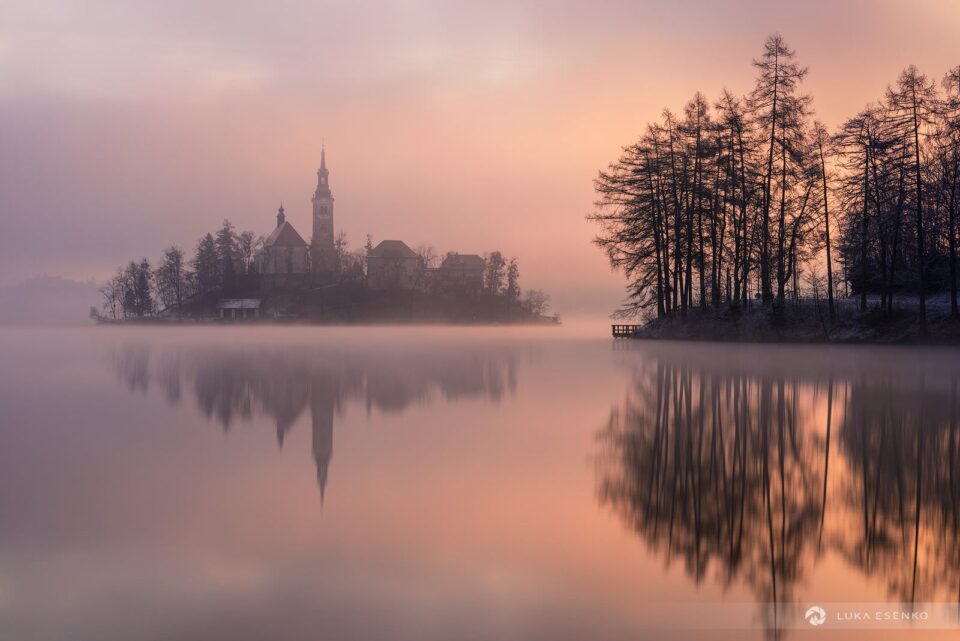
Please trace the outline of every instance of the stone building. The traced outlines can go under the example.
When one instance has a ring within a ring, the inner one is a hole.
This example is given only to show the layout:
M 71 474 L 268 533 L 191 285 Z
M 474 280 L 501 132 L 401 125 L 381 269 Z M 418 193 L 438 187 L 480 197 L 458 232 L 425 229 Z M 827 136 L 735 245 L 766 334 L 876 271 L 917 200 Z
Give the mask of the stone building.
M 483 288 L 483 278 L 485 266 L 485 261 L 481 256 L 474 254 L 467 254 L 449 253 L 434 274 L 435 286 L 439 291 L 450 293 L 479 294 Z
M 369 251 L 366 258 L 367 262 L 367 286 L 374 290 L 397 289 L 416 289 L 422 287 L 424 270 L 422 259 L 401 240 L 385 240 Z
M 309 271 L 308 245 L 291 224 L 286 219 L 282 204 L 277 213 L 277 226 L 257 251 L 254 258 L 255 272 L 263 275 L 282 274 L 301 274 Z

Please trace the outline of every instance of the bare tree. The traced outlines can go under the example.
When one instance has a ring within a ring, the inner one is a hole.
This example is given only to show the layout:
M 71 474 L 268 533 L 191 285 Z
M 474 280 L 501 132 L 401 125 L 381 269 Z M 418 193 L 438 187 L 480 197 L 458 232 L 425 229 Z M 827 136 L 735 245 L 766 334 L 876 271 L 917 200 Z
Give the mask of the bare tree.
M 946 73 L 942 81 L 946 96 L 942 103 L 937 139 L 937 157 L 940 180 L 938 182 L 941 200 L 947 212 L 947 241 L 949 256 L 950 306 L 953 319 L 960 318 L 958 310 L 957 239 L 958 212 L 960 196 L 960 64 Z
M 124 287 L 122 297 L 122 304 L 125 317 L 143 318 L 152 314 L 154 310 L 154 305 L 151 293 L 153 274 L 148 261 L 145 257 L 139 263 L 132 261 L 128 264 L 123 281 Z
M 219 268 L 220 264 L 218 259 L 216 242 L 212 234 L 208 233 L 199 240 L 192 261 L 192 265 L 196 275 L 197 285 L 201 294 L 205 296 L 221 284 L 221 273 Z
M 519 267 L 517 257 L 513 257 L 508 260 L 506 278 L 507 279 L 506 294 L 509 298 L 514 299 L 518 298 L 520 295 L 519 278 Z
M 218 261 L 221 284 L 227 287 L 232 287 L 236 273 L 236 266 L 239 255 L 238 246 L 238 241 L 234 226 L 228 219 L 224 219 L 220 228 L 217 232 L 215 238 L 216 253 Z
M 263 242 L 263 238 L 256 235 L 253 231 L 246 230 L 236 236 L 237 251 L 242 261 L 243 267 L 245 272 L 249 272 L 252 265 L 257 248 Z
M 532 316 L 537 317 L 543 316 L 548 310 L 550 297 L 544 291 L 537 289 L 528 289 L 525 293 L 522 303 L 523 306 Z
M 914 181 L 915 191 L 914 209 L 916 228 L 916 250 L 919 302 L 919 312 L 921 328 L 925 328 L 926 320 L 926 271 L 923 178 L 921 135 L 922 128 L 931 123 L 937 100 L 934 84 L 911 65 L 901 73 L 895 86 L 888 89 L 886 100 L 891 123 L 896 129 L 906 148 L 911 148 L 913 160 L 910 170 Z
M 123 311 L 122 301 L 125 288 L 125 272 L 121 269 L 109 280 L 102 285 L 99 289 L 104 298 L 103 308 L 104 312 L 108 313 L 111 319 L 116 320 L 120 318 Z
M 154 274 L 154 283 L 161 301 L 166 307 L 176 306 L 178 318 L 182 318 L 184 292 L 186 283 L 183 252 L 178 246 L 171 246 L 165 250 L 160 264 Z
M 342 231 L 339 231 L 336 236 L 334 242 L 337 270 L 343 270 L 348 250 L 348 239 L 346 233 Z
M 764 142 L 767 151 L 760 216 L 761 225 L 760 244 L 760 263 L 762 296 L 765 303 L 771 302 L 773 295 L 771 273 L 771 241 L 770 222 L 775 174 L 775 158 L 780 158 L 781 208 L 780 222 L 783 226 L 785 202 L 787 196 L 789 172 L 788 163 L 796 149 L 794 145 L 797 132 L 801 130 L 809 102 L 809 97 L 798 94 L 799 86 L 807 74 L 807 68 L 799 66 L 794 60 L 795 52 L 789 48 L 780 34 L 775 34 L 768 37 L 764 44 L 764 53 L 753 64 L 760 71 L 756 85 L 750 97 L 750 107 L 759 129 L 767 132 Z M 778 265 L 783 260 L 782 250 L 778 259 Z
M 828 301 L 828 308 L 831 321 L 835 320 L 835 311 L 830 230 L 829 205 L 829 195 L 825 148 L 830 142 L 826 127 L 818 120 L 814 125 L 814 130 L 813 134 L 819 161 L 819 171 L 822 183 L 824 238 L 826 253 L 826 285 Z
M 421 244 L 416 247 L 415 252 L 420 260 L 421 265 L 423 269 L 427 269 L 435 267 L 438 258 L 438 254 L 432 245 L 426 244 Z
M 500 293 L 504 286 L 504 282 L 506 262 L 500 251 L 494 251 L 485 256 L 485 260 L 486 266 L 484 275 L 485 287 L 488 292 L 495 295 Z

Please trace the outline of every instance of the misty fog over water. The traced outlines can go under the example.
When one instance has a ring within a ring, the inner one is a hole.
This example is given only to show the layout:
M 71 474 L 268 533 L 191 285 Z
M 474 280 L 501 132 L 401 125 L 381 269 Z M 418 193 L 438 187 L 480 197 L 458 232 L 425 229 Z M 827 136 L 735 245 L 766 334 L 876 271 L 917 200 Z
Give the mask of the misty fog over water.
M 305 637 L 339 639 L 631 639 L 651 637 L 798 638 L 804 604 L 816 602 L 957 603 L 960 588 L 960 350 L 940 348 L 739 345 L 620 342 L 568 328 L 135 328 L 13 329 L 0 336 L 0 639 L 296 639 Z M 718 631 L 703 629 L 701 613 L 721 607 L 731 614 Z

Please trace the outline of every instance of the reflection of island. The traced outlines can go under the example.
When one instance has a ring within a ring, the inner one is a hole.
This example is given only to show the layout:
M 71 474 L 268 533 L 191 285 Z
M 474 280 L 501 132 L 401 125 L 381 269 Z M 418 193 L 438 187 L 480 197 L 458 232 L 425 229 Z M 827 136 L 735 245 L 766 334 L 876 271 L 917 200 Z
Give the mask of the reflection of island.
M 333 450 L 334 419 L 342 415 L 349 401 L 363 403 L 368 413 L 374 410 L 386 413 L 402 412 L 414 403 L 430 403 L 438 398 L 451 401 L 467 398 L 482 398 L 496 402 L 516 389 L 516 358 L 511 350 L 444 351 L 402 350 L 387 354 L 326 350 L 284 350 L 176 349 L 153 353 L 145 345 L 131 344 L 114 354 L 113 369 L 132 391 L 147 392 L 152 384 L 157 385 L 171 405 L 181 402 L 183 388 L 192 386 L 200 410 L 208 419 L 217 421 L 226 432 L 236 422 L 248 422 L 265 415 L 274 421 L 278 443 L 282 448 L 285 438 L 302 414 L 309 408 L 312 426 L 312 449 L 322 501 Z
M 960 437 L 957 414 L 960 367 L 936 373 L 936 386 L 921 374 L 871 362 L 856 368 L 790 362 L 790 368 L 720 361 L 695 356 L 694 348 L 678 348 L 679 354 L 662 351 L 635 364 L 633 386 L 624 403 L 613 410 L 600 436 L 604 449 L 599 468 L 600 502 L 613 507 L 649 546 L 669 562 L 680 561 L 693 581 L 716 580 L 726 587 L 738 582 L 749 587 L 758 601 L 777 605 L 762 612 L 767 630 L 775 633 L 795 598 L 796 588 L 824 552 L 833 550 L 869 576 L 882 580 L 892 598 L 906 602 L 960 599 Z

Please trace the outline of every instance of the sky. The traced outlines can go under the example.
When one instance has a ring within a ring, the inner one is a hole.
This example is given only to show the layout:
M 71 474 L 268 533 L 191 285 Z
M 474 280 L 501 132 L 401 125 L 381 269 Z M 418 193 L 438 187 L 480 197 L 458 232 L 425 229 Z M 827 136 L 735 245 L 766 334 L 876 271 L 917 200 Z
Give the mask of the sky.
M 0 287 L 44 273 L 82 280 L 103 279 L 131 258 L 155 258 L 171 243 L 192 251 L 198 237 L 228 218 L 239 228 L 269 234 L 281 200 L 289 219 L 307 240 L 321 146 L 325 144 L 337 225 L 357 249 L 367 235 L 464 253 L 499 251 L 519 259 L 522 285 L 547 290 L 562 315 L 613 311 L 623 297 L 624 277 L 611 271 L 592 239 L 597 229 L 585 220 L 594 200 L 592 179 L 667 106 L 678 111 L 697 90 L 714 99 L 725 86 L 738 95 L 749 92 L 765 35 L 779 31 L 810 70 L 804 89 L 814 95 L 816 116 L 832 128 L 876 98 L 908 63 L 937 79 L 960 62 L 960 0 L 733 1 L 397 0 L 230 2 L 223 0 L 5 0 L 0 6 Z

